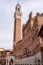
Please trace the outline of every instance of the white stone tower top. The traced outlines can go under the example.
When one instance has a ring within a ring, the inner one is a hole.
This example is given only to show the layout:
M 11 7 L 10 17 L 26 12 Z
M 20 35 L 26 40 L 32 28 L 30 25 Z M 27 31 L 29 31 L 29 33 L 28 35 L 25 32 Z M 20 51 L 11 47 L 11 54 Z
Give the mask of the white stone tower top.
M 21 12 L 21 7 L 18 3 L 15 8 L 15 12 L 14 17 L 19 18 L 21 18 L 22 13 Z

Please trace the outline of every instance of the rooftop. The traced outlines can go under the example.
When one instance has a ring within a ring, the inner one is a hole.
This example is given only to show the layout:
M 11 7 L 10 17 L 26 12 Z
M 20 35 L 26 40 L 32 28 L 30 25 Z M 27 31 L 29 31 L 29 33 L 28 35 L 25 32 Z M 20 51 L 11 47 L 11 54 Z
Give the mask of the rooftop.
M 0 48 L 0 51 L 5 51 L 5 49 L 4 48 Z

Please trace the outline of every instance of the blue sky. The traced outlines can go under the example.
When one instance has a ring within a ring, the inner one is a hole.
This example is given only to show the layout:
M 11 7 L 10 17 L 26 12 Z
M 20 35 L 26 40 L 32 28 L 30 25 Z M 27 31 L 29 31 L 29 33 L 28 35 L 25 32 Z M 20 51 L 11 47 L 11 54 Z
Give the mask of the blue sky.
M 21 6 L 22 14 L 22 25 L 24 22 L 25 24 L 27 20 L 30 12 L 31 10 L 33 13 L 33 17 L 36 13 L 37 12 L 41 12 L 39 13 L 43 12 L 43 0 L 0 0 L 0 45 L 1 49 L 2 47 L 6 49 L 12 49 L 13 45 L 13 32 L 14 20 L 13 15 L 14 17 L 15 7 L 18 2 Z

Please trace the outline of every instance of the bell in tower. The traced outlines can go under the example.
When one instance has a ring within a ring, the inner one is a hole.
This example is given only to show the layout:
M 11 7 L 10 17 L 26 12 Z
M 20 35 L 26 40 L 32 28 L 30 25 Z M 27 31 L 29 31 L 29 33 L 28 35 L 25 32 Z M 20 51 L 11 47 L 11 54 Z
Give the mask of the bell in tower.
M 21 40 L 21 14 L 22 16 L 21 11 L 21 7 L 18 3 L 15 8 L 14 19 L 14 35 L 13 42 L 15 46 L 18 42 L 19 41 Z

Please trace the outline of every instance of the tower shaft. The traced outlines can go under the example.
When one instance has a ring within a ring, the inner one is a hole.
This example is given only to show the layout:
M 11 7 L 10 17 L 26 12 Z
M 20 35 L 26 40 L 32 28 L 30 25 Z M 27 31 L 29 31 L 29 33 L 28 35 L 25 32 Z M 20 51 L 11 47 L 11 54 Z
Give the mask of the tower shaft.
M 21 36 L 21 11 L 20 10 L 21 6 L 18 4 L 17 4 L 15 9 L 14 18 L 14 35 L 13 42 L 15 46 L 19 40 L 20 42 Z

